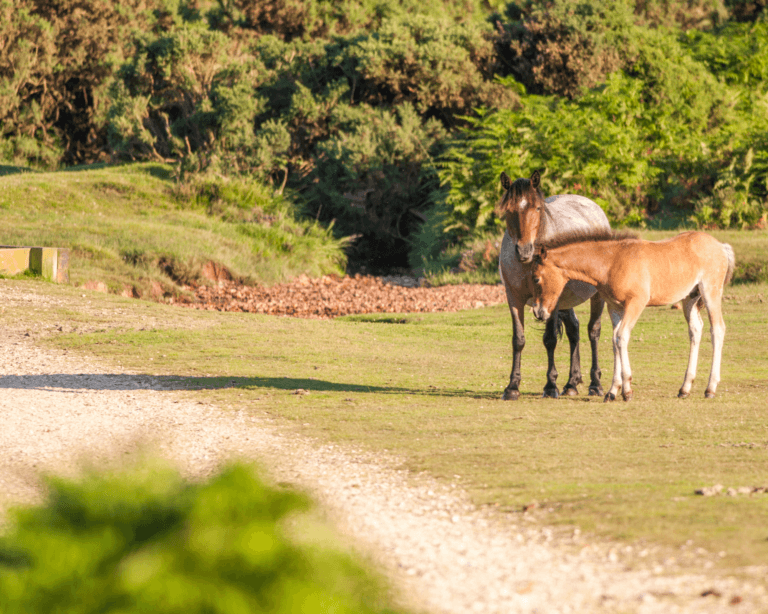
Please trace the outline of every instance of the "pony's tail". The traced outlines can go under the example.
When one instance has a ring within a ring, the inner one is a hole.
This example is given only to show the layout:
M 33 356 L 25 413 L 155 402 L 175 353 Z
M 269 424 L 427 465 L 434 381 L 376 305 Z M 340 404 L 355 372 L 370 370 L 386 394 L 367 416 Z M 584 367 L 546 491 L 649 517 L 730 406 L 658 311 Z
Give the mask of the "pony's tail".
M 735 254 L 733 248 L 728 244 L 722 243 L 722 248 L 727 258 L 728 262 L 728 267 L 724 283 L 724 286 L 728 285 L 731 282 L 735 268 Z

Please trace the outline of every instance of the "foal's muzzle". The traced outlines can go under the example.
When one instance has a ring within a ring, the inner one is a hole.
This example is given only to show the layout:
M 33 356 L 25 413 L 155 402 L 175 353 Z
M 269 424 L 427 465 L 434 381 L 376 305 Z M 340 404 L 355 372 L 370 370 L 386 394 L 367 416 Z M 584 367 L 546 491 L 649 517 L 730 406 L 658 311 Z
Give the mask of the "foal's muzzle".
M 548 320 L 551 314 L 549 313 L 547 309 L 542 306 L 544 305 L 534 305 L 532 310 L 535 318 L 540 321 L 544 321 Z
M 524 244 L 518 242 L 516 245 L 516 253 L 518 260 L 522 263 L 529 263 L 532 261 L 534 253 L 534 246 L 533 242 Z

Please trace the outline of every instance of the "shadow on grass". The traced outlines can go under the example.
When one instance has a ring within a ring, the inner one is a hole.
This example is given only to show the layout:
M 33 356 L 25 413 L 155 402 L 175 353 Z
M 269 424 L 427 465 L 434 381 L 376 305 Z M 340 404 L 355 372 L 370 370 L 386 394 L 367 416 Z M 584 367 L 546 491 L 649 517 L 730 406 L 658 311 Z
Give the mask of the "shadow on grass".
M 114 374 L 44 374 L 40 375 L 10 375 L 0 376 L 0 389 L 32 389 L 64 392 L 94 390 L 150 390 L 183 391 L 237 389 L 273 389 L 290 391 L 303 390 L 314 392 L 324 392 L 414 395 L 480 399 L 484 400 L 501 398 L 498 392 L 481 392 L 464 389 L 442 389 L 429 386 L 422 388 L 416 387 L 376 386 L 333 382 L 309 378 L 205 376 L 201 377 L 138 374 L 134 375 Z

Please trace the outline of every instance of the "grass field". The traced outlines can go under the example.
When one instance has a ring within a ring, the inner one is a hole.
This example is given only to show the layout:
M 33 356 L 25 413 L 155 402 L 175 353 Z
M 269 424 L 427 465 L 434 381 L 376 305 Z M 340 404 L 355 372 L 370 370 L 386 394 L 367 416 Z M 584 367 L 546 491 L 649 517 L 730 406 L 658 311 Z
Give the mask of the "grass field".
M 537 520 L 548 524 L 577 525 L 584 531 L 621 540 L 679 546 L 692 539 L 693 548 L 725 553 L 721 561 L 728 566 L 764 563 L 768 555 L 768 495 L 701 497 L 694 490 L 719 483 L 727 487 L 768 485 L 768 343 L 767 286 L 751 284 L 728 287 L 724 307 L 727 328 L 721 382 L 716 400 L 702 398 L 710 362 L 709 327 L 705 328 L 698 379 L 690 399 L 676 399 L 687 361 L 687 329 L 681 312 L 663 308 L 647 309 L 636 326 L 630 346 L 636 396 L 630 404 L 585 397 L 540 400 L 545 377 L 545 353 L 540 341 L 541 328 L 529 319 L 523 363 L 523 394 L 517 403 L 498 400 L 507 381 L 511 355 L 511 329 L 506 305 L 452 314 L 354 316 L 333 321 L 312 321 L 247 314 L 200 312 L 36 282 L 6 281 L 57 297 L 56 305 L 21 312 L 6 306 L 0 319 L 26 320 L 32 332 L 42 319 L 64 330 L 46 342 L 99 357 L 116 367 L 161 376 L 169 386 L 229 407 L 269 415 L 288 428 L 325 440 L 384 450 L 402 459 L 404 467 L 461 483 L 476 501 L 515 514 L 536 502 Z M 600 345 L 605 383 L 613 366 L 607 317 Z M 561 375 L 568 371 L 564 343 L 557 351 Z M 583 325 L 588 315 L 583 308 L 578 312 Z M 588 360 L 587 344 L 582 343 L 582 358 Z

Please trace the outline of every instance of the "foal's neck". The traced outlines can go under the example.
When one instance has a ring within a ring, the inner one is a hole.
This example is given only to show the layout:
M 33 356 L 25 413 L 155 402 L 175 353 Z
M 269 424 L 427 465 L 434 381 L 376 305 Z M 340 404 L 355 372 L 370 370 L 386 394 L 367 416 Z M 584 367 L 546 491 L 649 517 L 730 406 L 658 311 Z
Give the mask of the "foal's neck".
M 552 262 L 570 279 L 581 281 L 597 286 L 605 282 L 613 259 L 613 255 L 618 244 L 616 241 L 602 241 L 598 242 L 587 242 L 575 243 L 555 248 L 548 253 L 548 257 L 552 258 Z

